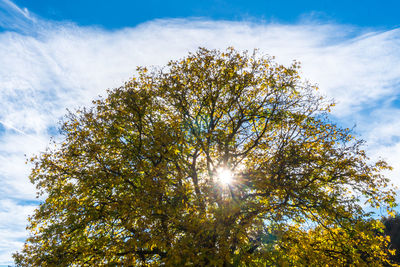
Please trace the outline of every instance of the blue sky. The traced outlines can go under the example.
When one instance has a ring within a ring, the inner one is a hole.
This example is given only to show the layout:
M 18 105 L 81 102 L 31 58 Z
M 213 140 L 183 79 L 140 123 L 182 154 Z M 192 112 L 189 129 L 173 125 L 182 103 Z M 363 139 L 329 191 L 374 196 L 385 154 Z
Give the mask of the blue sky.
M 72 109 L 88 104 L 99 95 L 104 95 L 107 88 L 117 87 L 134 75 L 137 65 L 164 65 L 168 60 L 182 57 L 200 46 L 223 49 L 231 45 L 239 50 L 259 48 L 261 52 L 275 56 L 278 63 L 289 64 L 295 59 L 302 63 L 302 76 L 311 83 L 319 85 L 321 94 L 338 102 L 331 116 L 340 124 L 347 127 L 355 125 L 358 136 L 366 140 L 368 145 L 366 149 L 372 160 L 380 158 L 385 159 L 394 167 L 394 171 L 386 174 L 394 184 L 400 185 L 400 76 L 400 18 L 397 13 L 400 8 L 400 1 L 213 1 L 108 1 L 0 0 L 0 138 L 0 265 L 11 264 L 11 253 L 20 248 L 27 235 L 25 231 L 26 219 L 39 202 L 35 197 L 35 189 L 28 180 L 30 166 L 25 164 L 26 157 L 44 151 L 51 136 L 57 137 L 57 123 L 66 112 L 66 108 Z
M 17 0 L 13 2 L 21 7 L 25 7 L 44 18 L 58 21 L 67 20 L 77 23 L 82 26 L 100 25 L 108 29 L 118 29 L 124 27 L 133 27 L 141 23 L 151 20 L 163 18 L 177 18 L 200 17 L 216 20 L 225 20 L 246 21 L 250 20 L 280 23 L 295 23 L 311 16 L 315 19 L 343 24 L 348 24 L 366 27 L 378 27 L 391 28 L 399 25 L 398 11 L 400 7 L 399 1 L 391 0 L 376 1 L 372 0 L 355 0 L 351 1 L 341 0 L 336 1 L 330 0 L 279 1 L 265 0 L 248 1 L 238 0 L 213 0 L 191 1 L 176 0 L 170 1 L 157 0 L 137 1 L 121 0 L 109 1 L 87 0 L 83 1 L 79 0 L 60 1 L 48 0 Z

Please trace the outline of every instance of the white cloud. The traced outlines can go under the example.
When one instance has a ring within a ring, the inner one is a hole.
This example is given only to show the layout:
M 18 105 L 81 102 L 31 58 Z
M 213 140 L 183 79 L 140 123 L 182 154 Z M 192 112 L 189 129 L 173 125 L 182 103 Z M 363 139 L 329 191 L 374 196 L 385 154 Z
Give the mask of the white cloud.
M 0 28 L 11 28 L 16 29 L 22 31 L 29 31 L 34 28 L 36 28 L 39 24 L 37 19 L 31 15 L 27 9 L 22 9 L 9 0 L 0 0 Z
M 336 99 L 338 105 L 334 112 L 339 121 L 349 124 L 357 123 L 359 131 L 369 144 L 371 152 L 382 155 L 399 170 L 400 143 L 396 138 L 400 129 L 396 114 L 400 114 L 400 109 L 391 103 L 399 95 L 400 71 L 398 64 L 400 60 L 400 29 L 376 32 L 339 25 L 321 25 L 317 24 L 291 25 L 244 23 L 224 21 L 181 20 L 157 20 L 131 28 L 115 31 L 107 31 L 99 28 L 81 27 L 72 24 L 52 23 L 36 18 L 26 10 L 21 9 L 8 0 L 0 0 L 0 27 L 11 29 L 0 33 L 0 101 L 2 105 L 0 112 L 0 122 L 4 129 L 0 134 L 0 238 L 7 245 L 0 246 L 0 264 L 7 264 L 11 259 L 5 256 L 18 249 L 25 234 L 25 216 L 33 208 L 15 201 L 34 199 L 34 187 L 28 182 L 29 166 L 25 165 L 25 154 L 30 155 L 44 149 L 51 133 L 48 129 L 55 126 L 67 108 L 90 104 L 90 100 L 105 93 L 105 89 L 120 86 L 133 75 L 137 65 L 164 65 L 168 60 L 182 57 L 201 46 L 224 49 L 230 45 L 240 50 L 259 48 L 262 52 L 276 56 L 278 63 L 290 64 L 294 59 L 302 62 L 304 77 L 319 85 L 323 93 Z M 390 175 L 395 183 L 400 184 L 400 170 Z M 16 222 L 13 227 L 9 222 Z
M 21 248 L 23 243 L 22 239 L 25 239 L 28 233 L 26 232 L 25 227 L 27 223 L 27 216 L 32 213 L 36 206 L 29 204 L 19 204 L 14 201 L 5 199 L 1 199 L 0 202 L 0 246 L 0 264 L 10 264 L 11 254 L 17 251 L 17 249 Z

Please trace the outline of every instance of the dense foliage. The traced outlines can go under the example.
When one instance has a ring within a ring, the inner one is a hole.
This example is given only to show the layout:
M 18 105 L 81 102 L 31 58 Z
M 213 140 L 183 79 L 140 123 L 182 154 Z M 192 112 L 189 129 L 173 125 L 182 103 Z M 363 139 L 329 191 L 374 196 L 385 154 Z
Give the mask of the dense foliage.
M 389 167 L 382 161 L 371 164 L 362 148 L 362 141 L 356 140 L 347 129 L 341 129 L 329 120 L 328 113 L 332 105 L 317 95 L 317 88 L 301 80 L 298 73 L 298 63 L 285 67 L 274 63 L 273 59 L 257 54 L 240 53 L 232 49 L 224 51 L 201 49 L 181 60 L 173 61 L 161 69 L 138 68 L 138 76 L 119 88 L 110 91 L 106 98 L 95 101 L 93 107 L 69 114 L 61 129 L 65 140 L 32 159 L 34 166 L 30 177 L 45 200 L 30 218 L 29 229 L 31 233 L 22 251 L 14 255 L 17 264 L 24 266 L 94 266 L 123 264 L 123 266 L 152 265 L 240 266 L 245 265 L 311 266 L 328 264 L 342 266 L 388 264 L 388 239 L 375 233 L 382 230 L 382 223 L 371 218 L 364 212 L 360 198 L 373 206 L 383 205 L 390 211 L 394 204 L 394 191 L 387 186 L 388 180 L 379 173 Z
M 395 254 L 391 255 L 390 259 L 398 264 L 400 264 L 400 216 L 396 215 L 395 217 L 387 217 L 382 219 L 382 221 L 385 227 L 384 228 L 384 234 L 390 237 L 390 243 L 389 247 L 395 250 Z

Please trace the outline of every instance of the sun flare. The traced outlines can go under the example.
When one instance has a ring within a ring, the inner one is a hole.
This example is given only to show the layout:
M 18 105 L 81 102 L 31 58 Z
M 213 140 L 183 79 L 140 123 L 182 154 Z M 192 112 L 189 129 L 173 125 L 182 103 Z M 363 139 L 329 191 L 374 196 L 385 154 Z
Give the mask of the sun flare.
M 228 169 L 225 168 L 221 168 L 217 170 L 217 175 L 219 182 L 225 185 L 227 185 L 231 183 L 233 178 L 233 173 Z

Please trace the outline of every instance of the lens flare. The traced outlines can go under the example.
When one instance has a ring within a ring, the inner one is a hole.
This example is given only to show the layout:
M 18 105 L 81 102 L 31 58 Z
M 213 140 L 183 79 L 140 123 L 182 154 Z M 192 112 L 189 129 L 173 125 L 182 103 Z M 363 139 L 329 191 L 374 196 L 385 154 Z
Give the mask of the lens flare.
M 221 184 L 227 185 L 231 183 L 233 178 L 233 174 L 229 169 L 223 168 L 221 168 L 217 170 L 217 175 L 218 179 Z

